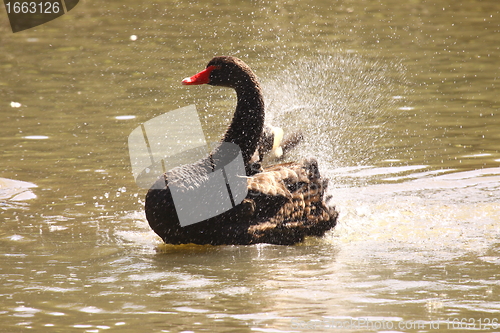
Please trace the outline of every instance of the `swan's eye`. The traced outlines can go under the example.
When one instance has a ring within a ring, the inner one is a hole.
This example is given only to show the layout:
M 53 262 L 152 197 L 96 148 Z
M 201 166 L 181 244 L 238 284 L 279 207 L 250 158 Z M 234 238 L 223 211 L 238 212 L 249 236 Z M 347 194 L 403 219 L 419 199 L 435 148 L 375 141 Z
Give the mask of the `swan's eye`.
M 215 65 L 211 65 L 206 68 L 207 71 L 212 72 L 214 70 L 218 70 L 222 67 L 221 66 Z

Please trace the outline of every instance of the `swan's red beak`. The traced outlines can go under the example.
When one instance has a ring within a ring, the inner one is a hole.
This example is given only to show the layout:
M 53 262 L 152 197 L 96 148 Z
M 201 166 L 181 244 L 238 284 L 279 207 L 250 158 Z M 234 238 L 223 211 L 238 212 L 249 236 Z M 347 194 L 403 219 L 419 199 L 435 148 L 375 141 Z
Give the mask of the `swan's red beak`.
M 195 85 L 206 84 L 210 82 L 210 74 L 212 70 L 216 68 L 216 66 L 209 66 L 204 70 L 198 73 L 191 77 L 188 77 L 182 80 L 182 84 L 185 85 Z

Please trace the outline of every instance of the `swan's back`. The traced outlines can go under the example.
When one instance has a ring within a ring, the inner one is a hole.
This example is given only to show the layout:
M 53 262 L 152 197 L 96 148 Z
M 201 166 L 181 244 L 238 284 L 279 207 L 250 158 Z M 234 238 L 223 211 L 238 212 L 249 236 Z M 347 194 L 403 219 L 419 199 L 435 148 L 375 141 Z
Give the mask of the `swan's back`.
M 333 207 L 327 206 L 324 197 L 328 184 L 328 180 L 321 177 L 317 162 L 314 158 L 303 159 L 300 163 L 289 163 L 272 166 L 249 178 L 248 183 L 249 196 L 247 200 L 255 206 L 254 218 L 260 222 L 249 227 L 248 231 L 256 242 L 262 242 L 283 244 L 300 242 L 307 236 L 321 236 L 328 230 L 335 226 L 338 214 Z

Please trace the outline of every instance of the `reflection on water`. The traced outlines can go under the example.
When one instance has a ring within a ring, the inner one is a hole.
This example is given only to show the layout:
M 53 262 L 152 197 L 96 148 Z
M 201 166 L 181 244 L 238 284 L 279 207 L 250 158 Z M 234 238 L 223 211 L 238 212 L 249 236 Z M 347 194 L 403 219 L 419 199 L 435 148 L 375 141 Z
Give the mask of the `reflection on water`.
M 8 26 L 0 26 L 0 106 L 1 122 L 0 237 L 0 332 L 138 332 L 262 332 L 335 331 L 326 325 L 347 320 L 373 325 L 336 331 L 447 332 L 451 329 L 498 332 L 499 313 L 500 201 L 499 104 L 497 96 L 500 4 L 496 1 L 441 2 L 351 1 L 298 2 L 153 2 L 140 6 L 129 1 L 97 3 L 84 0 L 67 15 L 37 28 L 13 35 Z M 127 152 L 127 135 L 141 123 L 174 109 L 195 103 L 200 111 L 203 130 L 208 138 L 217 140 L 230 119 L 235 100 L 232 91 L 202 86 L 186 90 L 179 81 L 207 62 L 215 54 L 232 54 L 246 59 L 264 83 L 269 120 L 290 130 L 300 127 L 306 135 L 306 143 L 294 151 L 296 158 L 315 154 L 320 159 L 322 172 L 331 178 L 329 191 L 341 214 L 338 226 L 322 239 L 309 239 L 299 246 L 165 246 L 149 228 L 142 212 L 144 191 L 137 188 L 131 174 Z M 464 318 L 469 326 L 455 326 Z M 393 327 L 376 327 L 382 322 Z
M 36 185 L 28 182 L 18 181 L 10 179 L 0 178 L 0 207 L 4 210 L 17 205 L 25 203 L 24 201 L 36 198 L 36 196 L 31 189 L 37 187 Z

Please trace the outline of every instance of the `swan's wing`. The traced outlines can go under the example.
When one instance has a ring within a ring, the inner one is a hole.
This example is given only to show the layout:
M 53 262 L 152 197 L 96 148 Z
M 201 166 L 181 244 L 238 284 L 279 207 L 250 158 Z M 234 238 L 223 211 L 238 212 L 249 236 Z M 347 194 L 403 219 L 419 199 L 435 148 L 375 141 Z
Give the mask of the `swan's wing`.
M 299 130 L 285 136 L 283 129 L 271 125 L 265 124 L 255 152 L 251 160 L 252 163 L 259 162 L 264 162 L 265 165 L 275 161 L 284 159 L 286 154 L 303 140 L 302 132 Z
M 337 213 L 333 207 L 328 207 L 324 200 L 324 194 L 327 187 L 328 181 L 320 176 L 316 159 L 306 159 L 299 163 L 290 163 L 277 165 L 267 169 L 263 173 L 256 175 L 265 184 L 258 187 L 262 192 L 269 193 L 275 196 L 282 195 L 284 199 L 279 207 L 275 207 L 274 213 L 264 222 L 251 226 L 248 231 L 256 237 L 271 242 L 284 236 L 291 237 L 297 237 L 307 235 L 321 235 L 327 230 L 331 229 L 336 224 Z

